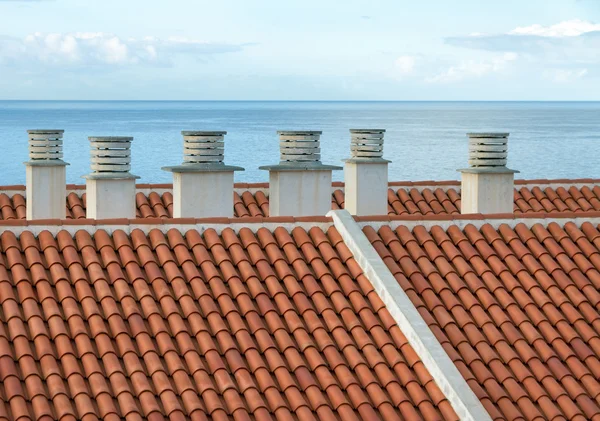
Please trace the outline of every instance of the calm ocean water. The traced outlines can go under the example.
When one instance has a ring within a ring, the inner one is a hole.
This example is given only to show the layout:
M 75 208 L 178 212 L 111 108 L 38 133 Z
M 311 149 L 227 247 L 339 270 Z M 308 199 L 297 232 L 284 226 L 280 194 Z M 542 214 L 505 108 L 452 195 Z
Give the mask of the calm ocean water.
M 111 135 L 134 136 L 132 173 L 141 176 L 140 182 L 170 182 L 171 174 L 160 170 L 160 166 L 181 164 L 182 158 L 182 143 L 181 130 L 227 130 L 225 163 L 246 167 L 246 172 L 236 174 L 236 181 L 247 182 L 268 181 L 268 172 L 258 170 L 258 166 L 278 163 L 279 158 L 277 130 L 311 129 L 322 130 L 322 159 L 324 163 L 343 165 L 340 161 L 349 155 L 349 128 L 386 128 L 385 157 L 393 161 L 390 167 L 390 180 L 440 180 L 459 179 L 456 169 L 465 167 L 467 159 L 467 141 L 465 133 L 471 131 L 507 131 L 511 133 L 509 140 L 509 167 L 521 171 L 517 178 L 565 178 L 600 177 L 600 102 L 322 102 L 168 101 L 0 101 L 0 133 L 2 145 L 1 184 L 25 184 L 25 169 L 22 163 L 27 160 L 27 129 L 65 129 L 65 160 L 71 164 L 67 169 L 68 183 L 84 183 L 80 176 L 89 173 L 89 145 L 86 137 L 93 135 Z M 334 180 L 343 180 L 343 171 L 334 173 Z

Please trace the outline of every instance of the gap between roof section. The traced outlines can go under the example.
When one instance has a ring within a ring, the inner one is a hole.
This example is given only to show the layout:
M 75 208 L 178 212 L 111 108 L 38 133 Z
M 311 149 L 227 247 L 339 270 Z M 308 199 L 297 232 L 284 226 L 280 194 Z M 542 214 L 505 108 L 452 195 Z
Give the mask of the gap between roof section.
M 551 214 L 547 213 L 513 214 L 475 214 L 453 215 L 441 215 L 425 216 L 421 215 L 409 216 L 393 216 L 389 217 L 377 216 L 369 216 L 357 217 L 360 229 L 368 225 L 376 229 L 386 226 L 396 229 L 400 226 L 404 226 L 411 230 L 417 226 L 423 226 L 429 230 L 432 226 L 438 226 L 445 230 L 452 226 L 456 226 L 462 230 L 468 225 L 472 225 L 479 229 L 484 225 L 490 225 L 496 230 L 502 225 L 507 225 L 512 228 L 523 223 L 528 229 L 539 223 L 545 226 L 555 223 L 562 227 L 569 223 L 573 223 L 579 226 L 586 222 L 596 225 L 600 225 L 600 211 L 590 211 L 581 213 L 565 212 Z
M 102 220 L 80 219 L 53 219 L 29 221 L 18 219 L 0 221 L 0 234 L 6 231 L 13 232 L 18 238 L 23 231 L 31 232 L 36 236 L 43 231 L 48 231 L 54 235 L 63 230 L 73 234 L 82 229 L 92 235 L 100 229 L 109 233 L 119 230 L 128 234 L 138 229 L 147 234 L 155 228 L 166 234 L 170 229 L 176 229 L 183 233 L 193 229 L 202 232 L 208 229 L 213 229 L 219 234 L 226 228 L 231 228 L 237 233 L 242 228 L 247 228 L 256 233 L 261 227 L 272 230 L 281 226 L 289 232 L 297 227 L 308 229 L 316 227 L 326 230 L 335 223 L 330 216 L 336 215 L 337 210 L 329 212 L 327 217 L 320 216 L 306 217 L 254 217 L 232 218 L 145 218 L 129 219 L 123 218 Z M 385 225 L 395 229 L 399 226 L 404 226 L 411 230 L 418 225 L 429 229 L 434 226 L 438 226 L 445 230 L 452 226 L 462 229 L 468 225 L 472 225 L 479 229 L 487 223 L 496 229 L 505 224 L 512 228 L 521 223 L 530 228 L 537 224 L 548 226 L 551 222 L 563 227 L 568 223 L 573 223 L 579 226 L 586 222 L 600 226 L 600 211 L 577 213 L 516 215 L 510 214 L 494 214 L 484 215 L 480 214 L 447 216 L 389 217 L 380 215 L 357 217 L 348 216 L 361 229 L 368 224 L 377 230 Z
M 411 345 L 451 404 L 460 419 L 464 421 L 491 421 L 491 418 L 480 401 L 465 380 L 417 310 L 362 231 L 361 227 L 347 211 L 343 210 L 330 211 L 327 215 L 333 218 L 334 225 L 364 273 L 371 283 Z
M 0 221 L 0 234 L 10 230 L 18 238 L 24 232 L 31 232 L 37 237 L 42 231 L 47 231 L 54 235 L 61 231 L 65 231 L 72 235 L 79 231 L 85 231 L 92 235 L 99 231 L 105 231 L 110 234 L 116 231 L 122 231 L 129 235 L 133 230 L 141 230 L 146 236 L 153 230 L 159 230 L 164 234 L 173 229 L 185 233 L 191 230 L 201 233 L 209 229 L 214 229 L 219 235 L 226 228 L 231 229 L 237 233 L 243 228 L 247 228 L 256 233 L 260 228 L 265 228 L 271 231 L 281 227 L 290 232 L 297 227 L 307 230 L 316 227 L 325 231 L 333 225 L 331 218 L 314 216 L 298 218 L 290 217 L 255 218 L 215 218 L 199 219 L 194 222 L 180 221 L 173 219 L 165 219 L 153 218 L 154 222 L 147 219 L 85 220 L 54 220 L 34 221 L 12 220 L 7 223 Z

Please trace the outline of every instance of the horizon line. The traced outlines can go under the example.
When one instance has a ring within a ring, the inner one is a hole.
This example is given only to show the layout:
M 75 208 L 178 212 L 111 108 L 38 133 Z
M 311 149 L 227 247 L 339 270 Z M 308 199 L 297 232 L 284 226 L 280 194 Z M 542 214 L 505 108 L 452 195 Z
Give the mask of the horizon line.
M 524 100 L 520 99 L 500 100 L 481 100 L 477 99 L 445 100 L 372 100 L 338 99 L 325 100 L 319 99 L 297 100 L 291 99 L 0 99 L 0 102 L 118 102 L 211 102 L 387 102 L 391 103 L 404 102 L 410 103 L 427 102 L 525 102 L 588 102 L 592 103 L 596 102 L 600 102 L 600 100 Z

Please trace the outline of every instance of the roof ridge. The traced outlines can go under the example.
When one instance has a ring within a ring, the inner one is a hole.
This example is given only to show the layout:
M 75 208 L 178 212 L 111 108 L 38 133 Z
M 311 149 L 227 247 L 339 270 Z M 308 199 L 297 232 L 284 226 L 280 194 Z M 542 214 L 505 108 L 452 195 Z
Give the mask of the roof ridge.
M 461 420 L 468 421 L 492 421 L 489 414 L 461 374 L 448 354 L 433 333 L 417 309 L 395 279 L 393 275 L 363 232 L 361 228 L 346 210 L 338 210 L 327 213 L 333 218 L 335 227 L 338 231 L 357 262 L 409 342 L 454 409 Z
M 135 218 L 91 219 L 84 218 L 72 219 L 42 219 L 36 220 L 10 219 L 0 220 L 0 227 L 31 227 L 84 226 L 143 225 L 154 226 L 171 226 L 194 225 L 210 226 L 215 225 L 238 225 L 271 224 L 290 224 L 301 225 L 305 223 L 332 223 L 331 217 L 315 215 L 298 217 L 290 216 L 267 216 L 191 218 L 170 218 L 148 217 Z M 572 212 L 532 212 L 524 214 L 503 213 L 489 214 L 477 214 L 389 215 L 353 216 L 354 220 L 364 225 L 371 222 L 379 224 L 412 225 L 452 224 L 465 225 L 471 223 L 510 221 L 522 222 L 530 225 L 532 221 L 549 221 L 554 222 L 580 220 L 600 220 L 600 211 Z

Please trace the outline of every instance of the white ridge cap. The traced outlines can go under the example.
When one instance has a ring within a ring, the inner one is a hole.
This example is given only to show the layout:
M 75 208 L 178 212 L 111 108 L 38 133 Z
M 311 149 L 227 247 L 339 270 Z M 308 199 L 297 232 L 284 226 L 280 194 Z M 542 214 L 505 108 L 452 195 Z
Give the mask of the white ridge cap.
M 332 227 L 334 222 L 325 220 L 321 217 L 311 220 L 311 216 L 298 221 L 293 218 L 266 218 L 259 222 L 250 222 L 241 217 L 238 222 L 235 218 L 214 218 L 198 219 L 192 222 L 174 220 L 166 223 L 140 220 L 128 220 L 124 217 L 122 222 L 117 220 L 107 220 L 107 224 L 101 220 L 79 223 L 70 223 L 62 224 L 62 220 L 56 220 L 57 224 L 47 223 L 34 223 L 24 224 L 22 220 L 17 220 L 17 224 L 0 224 L 0 235 L 6 232 L 11 232 L 18 237 L 24 232 L 30 232 L 37 236 L 44 231 L 48 231 L 54 235 L 62 231 L 66 231 L 72 235 L 79 231 L 85 231 L 92 235 L 101 230 L 105 231 L 111 234 L 118 230 L 122 231 L 128 234 L 135 230 L 141 230 L 147 236 L 154 228 L 165 234 L 173 228 L 183 233 L 190 231 L 197 231 L 201 233 L 209 229 L 213 229 L 219 234 L 226 229 L 231 229 L 237 233 L 242 229 L 248 228 L 254 233 L 263 228 L 273 231 L 277 228 L 283 228 L 289 232 L 298 227 L 307 230 L 316 227 L 324 231 Z M 186 220 L 195 218 L 182 218 Z M 223 219 L 222 223 L 217 219 Z
M 334 225 L 357 262 L 409 342 L 426 367 L 437 384 L 446 397 L 461 420 L 468 421 L 491 421 L 491 417 L 470 387 L 405 292 L 400 286 L 393 275 L 353 218 L 350 213 L 344 210 L 330 211 L 327 216 L 333 217 Z

